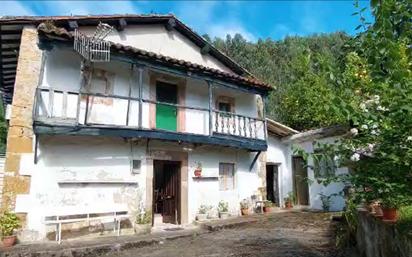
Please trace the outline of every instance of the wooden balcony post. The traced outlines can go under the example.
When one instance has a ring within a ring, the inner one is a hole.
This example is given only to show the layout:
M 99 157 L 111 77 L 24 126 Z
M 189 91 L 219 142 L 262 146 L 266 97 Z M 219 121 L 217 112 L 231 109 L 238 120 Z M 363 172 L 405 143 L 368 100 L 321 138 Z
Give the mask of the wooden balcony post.
M 266 96 L 261 96 L 262 98 L 262 102 L 263 108 L 262 113 L 264 125 L 263 128 L 264 126 L 264 140 L 267 141 L 267 128 L 266 111 Z
M 143 105 L 143 68 L 144 67 L 140 66 L 138 68 L 138 86 L 139 104 L 139 108 L 138 125 L 139 129 L 143 128 L 142 127 L 142 119 L 143 109 L 142 111 Z
M 129 81 L 128 82 L 129 86 L 128 91 L 128 100 L 127 107 L 126 122 L 126 126 L 130 125 L 129 124 L 130 105 L 130 101 L 132 88 L 132 80 L 134 72 L 134 64 L 131 64 L 130 73 Z
M 207 80 L 208 85 L 209 97 L 209 104 L 208 108 L 209 114 L 209 136 L 212 136 L 213 134 L 213 116 L 212 112 L 213 100 L 213 86 L 212 82 L 208 81 Z

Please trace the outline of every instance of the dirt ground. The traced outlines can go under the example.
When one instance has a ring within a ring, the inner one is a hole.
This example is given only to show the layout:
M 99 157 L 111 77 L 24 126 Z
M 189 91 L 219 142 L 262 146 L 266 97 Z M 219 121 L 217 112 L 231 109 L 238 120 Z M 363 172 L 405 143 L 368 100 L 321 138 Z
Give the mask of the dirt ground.
M 263 257 L 267 256 L 278 257 L 333 257 L 338 256 L 335 245 L 334 234 L 334 225 L 331 223 L 330 214 L 306 212 L 289 212 L 285 213 L 278 213 L 267 216 L 261 219 L 256 223 L 252 223 L 241 227 L 214 232 L 191 237 L 178 239 L 171 241 L 166 241 L 162 244 L 126 251 L 110 256 L 121 257 L 143 256 L 160 257 L 175 257 L 179 256 L 186 257 L 192 256 L 203 257 L 249 257 L 256 256 Z

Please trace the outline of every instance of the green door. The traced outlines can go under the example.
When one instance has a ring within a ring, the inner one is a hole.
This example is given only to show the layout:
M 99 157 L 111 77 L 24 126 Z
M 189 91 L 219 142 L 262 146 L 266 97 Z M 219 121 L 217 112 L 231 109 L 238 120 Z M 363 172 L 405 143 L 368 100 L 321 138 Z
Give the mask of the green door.
M 163 104 L 156 103 L 156 128 L 161 129 L 173 131 L 177 131 L 177 107 Z M 158 102 L 173 104 L 177 104 L 177 85 L 163 82 L 156 82 L 156 98 Z

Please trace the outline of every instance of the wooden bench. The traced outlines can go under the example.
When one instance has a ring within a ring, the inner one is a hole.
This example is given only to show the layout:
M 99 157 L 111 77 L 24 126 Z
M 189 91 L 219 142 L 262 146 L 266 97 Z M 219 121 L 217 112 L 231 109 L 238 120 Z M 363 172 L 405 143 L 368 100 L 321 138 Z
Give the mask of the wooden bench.
M 100 211 L 77 213 L 62 213 L 51 215 L 45 216 L 44 224 L 49 225 L 56 225 L 56 241 L 60 244 L 62 239 L 61 238 L 62 224 L 74 223 L 79 222 L 84 222 L 84 221 L 88 222 L 89 227 L 91 221 L 99 221 L 101 222 L 109 220 L 114 222 L 113 232 L 116 233 L 116 230 L 119 237 L 120 233 L 120 227 L 121 221 L 131 218 L 127 210 L 116 210 L 114 211 Z

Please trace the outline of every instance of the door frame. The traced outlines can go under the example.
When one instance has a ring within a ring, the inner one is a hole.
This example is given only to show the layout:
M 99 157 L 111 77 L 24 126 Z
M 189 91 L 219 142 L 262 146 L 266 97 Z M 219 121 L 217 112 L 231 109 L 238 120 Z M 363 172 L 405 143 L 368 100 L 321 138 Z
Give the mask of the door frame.
M 278 188 L 277 192 L 278 196 L 278 201 L 279 207 L 282 206 L 283 202 L 282 195 L 282 191 L 281 174 L 282 170 L 281 172 L 282 163 L 274 162 L 266 162 L 265 171 L 266 190 L 266 199 L 267 197 L 267 186 L 268 186 L 267 182 L 267 178 L 268 174 L 267 175 L 268 167 L 269 166 L 277 166 L 277 182 Z M 275 191 L 274 193 L 276 193 Z M 272 171 L 273 173 L 273 170 Z
M 310 193 L 309 184 L 307 184 L 307 204 L 302 205 L 299 200 L 297 188 L 296 173 L 296 171 L 294 159 L 302 159 L 304 162 L 304 158 L 301 156 L 297 155 L 293 155 L 291 158 L 292 166 L 292 176 L 293 192 L 295 199 L 294 204 L 300 206 L 310 206 Z M 307 166 L 306 168 L 306 179 L 309 176 Z
M 177 225 L 178 225 L 182 224 L 182 220 L 181 205 L 182 201 L 181 200 L 181 187 L 182 165 L 182 161 L 177 160 L 168 160 L 154 159 L 153 162 L 153 167 L 152 196 L 154 196 L 155 187 L 156 183 L 156 177 L 155 162 L 172 163 L 174 163 L 178 165 L 177 172 L 177 197 L 176 206 L 177 212 L 176 221 Z M 152 197 L 152 227 L 154 224 L 154 212 L 155 202 L 156 198 Z

